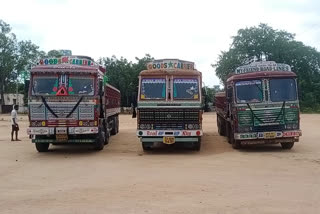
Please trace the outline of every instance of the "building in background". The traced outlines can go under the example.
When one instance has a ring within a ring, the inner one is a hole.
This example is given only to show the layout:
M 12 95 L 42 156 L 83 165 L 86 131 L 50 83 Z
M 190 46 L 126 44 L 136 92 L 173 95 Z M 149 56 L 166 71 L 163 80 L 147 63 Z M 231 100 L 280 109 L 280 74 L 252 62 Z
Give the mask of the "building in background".
M 4 94 L 4 105 L 2 106 L 1 113 L 10 113 L 13 107 L 13 105 L 19 105 L 19 110 L 18 112 L 22 113 L 26 113 L 27 109 L 27 107 L 25 107 L 24 98 L 24 94 L 6 93 L 8 94 Z M 0 104 L 1 102 L 1 97 L 0 99 Z

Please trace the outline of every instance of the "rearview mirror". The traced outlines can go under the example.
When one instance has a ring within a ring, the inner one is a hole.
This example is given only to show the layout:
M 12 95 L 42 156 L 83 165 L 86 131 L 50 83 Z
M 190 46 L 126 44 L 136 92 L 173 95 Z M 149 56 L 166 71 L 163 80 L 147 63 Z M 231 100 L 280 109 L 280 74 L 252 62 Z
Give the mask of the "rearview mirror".
M 30 80 L 25 80 L 24 87 L 24 94 L 26 94 L 27 95 L 29 90 Z
M 98 93 L 101 97 L 104 93 L 104 89 L 103 80 L 99 80 L 99 90 L 98 88 L 99 91 Z

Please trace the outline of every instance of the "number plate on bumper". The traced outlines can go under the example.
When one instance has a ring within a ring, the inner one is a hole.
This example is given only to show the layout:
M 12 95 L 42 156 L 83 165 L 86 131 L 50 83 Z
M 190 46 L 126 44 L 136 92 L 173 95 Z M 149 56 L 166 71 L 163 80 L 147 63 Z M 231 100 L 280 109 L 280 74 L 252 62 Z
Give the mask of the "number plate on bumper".
M 276 137 L 276 132 L 265 132 L 264 134 L 264 138 L 267 139 L 277 138 Z
M 57 134 L 56 136 L 56 140 L 59 142 L 64 142 L 68 141 L 68 135 L 66 134 Z
M 175 137 L 163 137 L 163 143 L 166 144 L 174 144 L 175 142 Z

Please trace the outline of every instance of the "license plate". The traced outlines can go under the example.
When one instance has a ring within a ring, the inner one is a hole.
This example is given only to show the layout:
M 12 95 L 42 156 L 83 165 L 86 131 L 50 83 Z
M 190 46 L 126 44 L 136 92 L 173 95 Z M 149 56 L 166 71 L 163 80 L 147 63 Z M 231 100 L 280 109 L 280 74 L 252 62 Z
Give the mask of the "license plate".
M 56 131 L 57 136 L 58 134 L 61 135 L 67 134 L 67 128 L 65 127 L 58 127 L 57 126 Z
M 272 138 L 276 138 L 276 132 L 267 132 L 265 133 L 264 134 L 264 138 L 268 139 Z
M 171 144 L 175 143 L 175 137 L 163 137 L 163 143 L 166 144 Z
M 59 142 L 63 142 L 68 141 L 68 135 L 66 134 L 57 134 L 56 136 L 56 140 Z

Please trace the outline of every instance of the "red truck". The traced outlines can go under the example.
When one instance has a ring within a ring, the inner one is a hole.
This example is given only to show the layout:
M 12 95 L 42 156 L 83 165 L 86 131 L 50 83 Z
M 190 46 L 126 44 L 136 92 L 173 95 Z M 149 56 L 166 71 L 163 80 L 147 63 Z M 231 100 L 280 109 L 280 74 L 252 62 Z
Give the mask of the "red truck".
M 291 149 L 296 141 L 297 143 L 301 135 L 300 122 L 299 101 L 298 96 L 297 77 L 295 73 L 291 71 L 291 67 L 286 64 L 278 63 L 271 61 L 265 62 L 255 62 L 248 65 L 238 67 L 235 71 L 227 80 L 225 84 L 226 92 L 221 92 L 216 94 L 215 99 L 218 131 L 220 135 L 228 137 L 228 141 L 235 149 L 239 149 L 242 145 L 259 144 L 275 144 L 280 143 L 283 149 Z
M 31 78 L 29 82 L 28 105 L 29 119 L 30 123 L 27 131 L 36 147 L 39 152 L 47 152 L 50 144 L 79 144 L 81 143 L 92 144 L 96 150 L 102 150 L 109 141 L 109 136 L 117 134 L 119 130 L 120 96 L 120 91 L 104 81 L 106 70 L 101 66 L 93 61 L 90 57 L 80 56 L 64 56 L 60 58 L 41 59 L 37 65 L 31 69 Z

